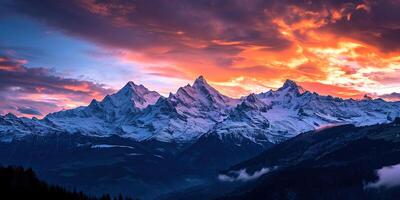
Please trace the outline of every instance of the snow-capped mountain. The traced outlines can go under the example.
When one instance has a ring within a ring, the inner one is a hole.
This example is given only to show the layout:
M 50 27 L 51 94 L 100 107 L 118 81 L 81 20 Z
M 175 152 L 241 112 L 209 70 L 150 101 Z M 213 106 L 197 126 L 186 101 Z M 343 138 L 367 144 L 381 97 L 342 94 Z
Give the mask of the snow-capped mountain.
M 374 99 L 365 98 L 361 100 L 344 99 L 327 96 L 322 96 L 305 90 L 292 81 L 287 80 L 281 88 L 258 94 L 251 94 L 240 99 L 234 99 L 223 95 L 208 84 L 204 77 L 200 76 L 193 84 L 179 88 L 175 94 L 171 94 L 166 98 L 161 96 L 156 92 L 150 91 L 142 85 L 137 85 L 129 81 L 123 88 L 114 94 L 108 95 L 101 101 L 93 100 L 88 106 L 49 114 L 43 120 L 20 118 L 11 115 L 1 116 L 0 133 L 4 136 L 10 137 L 11 132 L 17 137 L 21 137 L 25 134 L 44 134 L 54 132 L 79 133 L 94 136 L 105 136 L 116 134 L 122 137 L 128 137 L 138 141 L 149 140 L 154 140 L 166 142 L 194 143 L 198 138 L 215 136 L 221 139 L 225 137 L 236 138 L 239 143 L 243 140 L 260 145 L 280 142 L 303 132 L 340 124 L 346 124 L 365 125 L 388 122 L 400 115 L 400 102 L 387 102 L 381 99 Z
M 329 96 L 323 96 L 306 91 L 291 80 L 287 80 L 282 87 L 275 91 L 270 91 L 256 95 L 252 94 L 245 98 L 241 104 L 237 106 L 223 122 L 218 124 L 212 131 L 222 137 L 227 134 L 241 135 L 244 138 L 252 140 L 256 143 L 261 143 L 265 140 L 275 143 L 285 140 L 303 132 L 341 124 L 370 125 L 374 124 L 391 122 L 395 117 L 400 116 L 400 102 L 387 102 L 381 99 L 374 100 L 370 99 L 357 100 L 336 98 Z
M 192 145 L 182 153 L 181 158 L 183 160 L 191 166 L 201 166 L 201 163 L 209 163 L 208 167 L 216 169 L 226 167 L 241 160 L 246 160 L 266 149 L 270 148 L 274 144 L 282 142 L 303 132 L 344 124 L 367 125 L 381 123 L 391 122 L 395 117 L 400 115 L 400 102 L 386 102 L 382 100 L 371 100 L 365 99 L 357 101 L 357 100 L 335 98 L 328 96 L 321 96 L 315 93 L 311 93 L 305 90 L 292 81 L 288 80 L 283 86 L 275 91 L 270 91 L 259 94 L 250 94 L 249 96 L 242 98 L 242 102 L 236 106 L 222 122 L 218 122 L 211 130 L 204 134 Z
M 45 119 L 52 122 L 63 130 L 69 132 L 80 132 L 97 135 L 118 134 L 122 134 L 119 125 L 123 124 L 126 119 L 136 114 L 148 106 L 156 103 L 161 96 L 161 95 L 154 91 L 151 91 L 142 85 L 137 85 L 130 80 L 124 87 L 114 94 L 108 95 L 100 102 L 94 99 L 87 107 L 79 107 L 74 109 L 52 113 L 46 116 Z
M 16 138 L 20 138 L 25 136 L 34 134 L 39 135 L 45 135 L 49 133 L 53 133 L 58 131 L 58 127 L 50 122 L 46 120 L 39 120 L 35 118 L 30 119 L 25 117 L 20 118 L 10 113 L 0 117 L 0 141 L 10 141 Z
M 210 183 L 216 181 L 217 172 L 228 167 L 259 154 L 281 142 L 304 132 L 341 124 L 361 125 L 390 122 L 400 115 L 400 102 L 386 102 L 380 99 L 375 100 L 367 98 L 360 100 L 343 99 L 320 95 L 306 91 L 294 82 L 289 80 L 279 89 L 235 99 L 225 96 L 209 85 L 203 77 L 199 77 L 193 84 L 179 88 L 175 94 L 164 97 L 139 85 L 130 82 L 116 93 L 105 97 L 102 101 L 93 100 L 89 105 L 50 114 L 42 119 L 19 118 L 11 114 L 0 116 L 0 159 L 5 164 L 15 164 L 33 166 L 50 180 L 58 180 L 60 184 L 70 184 L 72 180 L 80 186 L 92 191 L 105 190 L 121 193 L 126 192 L 148 198 L 193 187 L 197 189 L 201 184 L 208 189 Z
M 123 125 L 123 130 L 131 137 L 143 139 L 154 139 L 162 141 L 172 141 L 189 142 L 207 132 L 217 123 L 225 119 L 228 114 L 240 101 L 236 99 L 230 98 L 222 94 L 208 84 L 204 78 L 201 76 L 195 80 L 193 85 L 187 85 L 178 89 L 177 94 L 170 94 L 168 98 L 160 98 L 157 103 L 143 110 L 140 114 L 136 116 L 128 123 Z
M 150 91 L 142 85 L 137 85 L 130 80 L 124 87 L 114 94 L 108 95 L 100 102 L 94 99 L 92 101 L 87 107 L 79 107 L 75 109 L 68 110 L 49 114 L 45 118 L 57 119 L 55 118 L 76 117 L 91 117 L 95 116 L 104 119 L 108 121 L 117 121 L 124 118 L 128 115 L 135 113 L 145 108 L 149 105 L 155 104 L 161 95 L 154 91 Z
M 12 132 L 16 138 L 29 134 L 42 134 L 58 132 L 80 133 L 88 135 L 103 136 L 114 134 L 122 134 L 119 125 L 123 123 L 125 119 L 136 114 L 146 107 L 155 103 L 161 96 L 161 95 L 154 91 L 150 91 L 142 85 L 137 85 L 130 81 L 120 90 L 114 94 L 108 95 L 100 102 L 94 99 L 91 102 L 88 106 L 82 106 L 77 108 L 48 114 L 43 120 L 23 118 L 18 118 L 10 114 L 5 116 L 1 116 L 0 120 L 8 123 L 3 123 L 0 127 L 1 132 Z
M 210 86 L 202 76 L 201 76 L 195 80 L 193 86 L 188 85 L 184 87 L 179 88 L 176 94 L 172 95 L 172 93 L 168 99 L 177 107 L 179 113 L 189 116 L 197 117 L 204 116 L 210 117 L 213 120 L 218 121 L 222 119 L 232 107 L 239 103 L 239 100 L 230 98 L 218 92 L 217 90 Z

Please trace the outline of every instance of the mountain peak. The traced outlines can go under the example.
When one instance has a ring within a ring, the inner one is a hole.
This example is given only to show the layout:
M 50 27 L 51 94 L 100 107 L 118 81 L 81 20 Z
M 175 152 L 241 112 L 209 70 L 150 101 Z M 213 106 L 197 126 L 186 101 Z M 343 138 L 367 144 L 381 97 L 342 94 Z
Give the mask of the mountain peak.
M 288 79 L 284 82 L 283 88 L 294 87 L 299 87 L 295 81 Z
M 239 102 L 235 100 L 222 94 L 217 90 L 207 83 L 207 82 L 203 76 L 199 76 L 194 82 L 192 86 L 189 85 L 179 88 L 175 95 L 170 95 L 168 98 L 174 101 L 184 103 L 182 104 L 189 105 L 196 104 L 196 106 L 200 107 L 204 110 L 217 108 L 226 108 L 235 105 Z M 203 109 L 203 108 L 207 107 L 207 109 Z
M 98 106 L 99 102 L 95 99 L 92 99 L 92 100 L 89 105 L 89 107 Z
M 208 85 L 207 81 L 205 79 L 201 74 L 194 82 L 193 86 L 204 85 Z
M 193 84 L 193 88 L 196 90 L 197 90 L 202 93 L 214 95 L 218 95 L 220 94 L 219 91 L 218 91 L 210 85 L 209 85 L 203 76 L 199 76 L 194 82 Z
M 131 99 L 132 95 L 136 95 L 138 86 L 134 82 L 130 81 L 127 83 L 126 83 L 124 87 L 123 87 L 114 94 L 110 95 L 110 96 L 114 97 L 118 96 L 120 97 L 125 96 Z
M 219 98 L 223 98 L 223 96 L 220 92 L 210 85 L 207 82 L 203 76 L 200 76 L 194 81 L 193 88 L 194 89 L 203 94 L 205 94 L 208 96 L 213 96 Z
M 138 85 L 131 81 L 129 81 L 125 86 L 115 93 L 111 95 L 107 95 L 107 97 L 101 102 L 103 103 L 108 102 L 117 107 L 127 107 L 132 106 L 136 107 L 140 109 L 144 108 L 151 104 L 153 104 L 157 101 L 160 96 L 157 92 L 148 90 L 147 88 L 142 85 Z
M 302 94 L 305 90 L 294 81 L 289 79 L 287 79 L 284 83 L 282 87 L 277 90 L 280 91 L 286 90 L 293 91 L 294 91 L 301 94 L 301 92 Z
M 18 118 L 17 116 L 10 112 L 5 115 L 4 116 L 6 117 L 15 119 Z
M 209 85 L 203 76 L 199 76 L 194 82 L 192 86 L 189 85 L 189 84 L 185 86 L 178 89 L 177 93 L 178 94 L 172 95 L 176 97 L 183 96 L 189 96 L 193 99 L 196 94 L 201 94 L 207 96 L 218 96 L 219 94 L 219 92 Z
M 138 85 L 133 82 L 134 81 L 129 81 L 127 84 L 118 91 L 117 92 L 116 94 L 120 94 L 123 93 L 130 96 L 134 95 L 138 95 L 140 96 L 144 94 L 153 91 L 148 90 L 146 87 L 141 84 Z
M 137 86 L 133 81 L 129 81 L 129 83 L 128 81 L 122 89 L 125 88 L 133 88 Z

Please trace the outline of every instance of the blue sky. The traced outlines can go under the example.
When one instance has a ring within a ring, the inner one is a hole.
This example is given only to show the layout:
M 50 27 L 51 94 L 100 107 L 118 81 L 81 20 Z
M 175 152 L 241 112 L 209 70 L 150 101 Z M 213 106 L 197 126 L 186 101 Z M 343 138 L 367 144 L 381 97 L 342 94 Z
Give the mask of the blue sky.
M 11 16 L 0 19 L 0 36 L 0 45 L 2 53 L 20 59 L 28 60 L 27 67 L 40 67 L 51 68 L 64 76 L 92 80 L 96 82 L 105 83 L 111 87 L 117 88 L 125 83 L 139 74 L 136 70 L 135 65 L 131 63 L 122 63 L 110 53 L 106 50 L 90 42 L 85 41 L 81 39 L 68 36 L 55 29 L 42 24 L 35 20 L 20 16 Z

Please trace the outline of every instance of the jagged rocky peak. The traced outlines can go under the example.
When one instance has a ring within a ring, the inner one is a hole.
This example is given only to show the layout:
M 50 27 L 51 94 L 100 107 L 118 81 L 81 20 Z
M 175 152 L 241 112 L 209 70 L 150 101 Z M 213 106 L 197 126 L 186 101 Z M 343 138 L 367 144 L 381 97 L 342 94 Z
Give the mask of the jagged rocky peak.
M 256 95 L 253 93 L 251 93 L 251 94 L 246 97 L 245 96 L 245 101 L 252 102 L 254 103 L 255 102 L 258 100 Z
M 218 91 L 208 84 L 204 77 L 203 76 L 199 76 L 194 82 L 192 86 L 189 85 L 189 84 L 185 86 L 178 89 L 177 94 L 178 96 L 183 95 L 193 97 L 197 95 L 202 94 L 206 96 L 219 96 L 221 95 Z
M 138 86 L 132 81 L 128 81 L 126 85 L 125 84 L 124 88 L 127 87 L 133 87 Z
M 305 90 L 294 81 L 289 79 L 287 79 L 284 83 L 282 87 L 277 90 L 278 91 L 293 91 L 299 94 L 301 94 L 305 92 Z
M 178 89 L 177 93 L 167 98 L 178 104 L 182 104 L 188 107 L 201 107 L 206 110 L 218 108 L 219 109 L 221 108 L 226 109 L 229 107 L 236 105 L 238 101 L 222 94 L 210 85 L 207 82 L 203 76 L 199 76 L 194 82 L 192 86 L 191 85 L 187 85 Z
M 224 104 L 235 105 L 240 102 L 239 101 L 235 99 L 229 97 L 222 94 L 216 89 L 207 83 L 206 79 L 201 75 L 194 81 L 193 87 L 201 93 L 205 95 L 212 101 L 218 102 Z
M 116 105 L 124 104 L 128 101 L 130 101 L 135 104 L 136 107 L 141 108 L 141 109 L 146 107 L 149 105 L 156 103 L 157 101 L 161 96 L 161 95 L 154 91 L 151 91 L 142 85 L 138 85 L 133 82 L 134 81 L 129 81 L 125 86 L 116 93 L 112 95 L 108 96 L 108 100 L 110 100 Z M 107 98 L 106 96 L 105 101 Z
M 299 87 L 297 83 L 295 81 L 288 79 L 284 82 L 284 83 L 282 87 L 281 88 L 281 89 L 292 88 L 297 88 Z
M 118 96 L 130 96 L 134 93 L 136 93 L 136 90 L 137 86 L 134 82 L 130 81 L 128 83 L 115 93 L 111 95 L 107 95 L 106 98 L 109 97 L 107 98 Z
M 203 93 L 208 94 L 215 96 L 221 96 L 222 98 L 222 94 L 218 93 L 220 92 L 218 91 L 210 85 L 209 85 L 203 76 L 199 76 L 194 82 L 193 87 L 194 88 L 199 91 Z
M 119 90 L 116 94 L 123 93 L 125 93 L 125 95 L 133 95 L 131 94 L 141 95 L 139 94 L 147 91 L 149 90 L 142 85 L 136 85 L 133 81 L 129 81 L 124 87 Z
M 266 106 L 265 105 L 259 98 L 258 98 L 256 94 L 252 93 L 251 94 L 244 98 L 243 102 L 239 105 L 239 109 L 247 109 L 249 108 L 254 109 L 258 109 Z
M 50 118 L 54 120 L 65 118 L 71 118 L 79 116 L 82 117 L 88 117 L 97 116 L 101 118 L 105 118 L 108 120 L 114 120 L 125 117 L 128 113 L 137 112 L 145 108 L 149 105 L 155 104 L 161 95 L 154 91 L 151 91 L 142 85 L 136 85 L 134 82 L 130 81 L 127 84 L 115 93 L 110 95 L 106 95 L 101 102 L 93 99 L 88 106 L 84 107 L 84 106 L 69 110 L 51 113 L 45 117 Z
M 201 74 L 194 82 L 193 86 L 195 87 L 196 86 L 208 85 L 207 81 L 205 79 Z
M 15 121 L 19 120 L 19 118 L 15 115 L 14 114 L 9 112 L 10 113 L 5 114 L 4 116 L 0 115 L 0 119 L 8 120 Z
M 90 106 L 98 106 L 99 104 L 99 103 L 96 99 L 92 99 L 92 100 L 89 105 Z
M 8 118 L 13 118 L 14 119 L 19 118 L 17 116 L 10 112 L 5 115 L 4 116 Z

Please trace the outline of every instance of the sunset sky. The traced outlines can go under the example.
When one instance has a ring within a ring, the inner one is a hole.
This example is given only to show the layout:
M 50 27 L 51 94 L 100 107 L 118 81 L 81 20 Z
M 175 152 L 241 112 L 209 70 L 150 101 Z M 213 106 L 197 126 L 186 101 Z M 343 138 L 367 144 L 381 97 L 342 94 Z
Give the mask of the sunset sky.
M 262 1 L 218 0 L 196 0 L 190 1 L 164 0 L 71 0 L 67 1 L 43 0 L 0 0 L 0 114 L 11 112 L 19 116 L 40 117 L 48 113 L 87 104 L 94 98 L 101 100 L 105 94 L 112 93 L 131 80 L 165 95 L 203 75 L 213 86 L 228 96 L 237 97 L 254 92 L 261 92 L 280 87 L 286 79 L 292 79 L 308 90 L 345 98 L 361 98 L 366 94 L 375 98 L 383 98 L 391 101 L 400 100 L 400 0 L 370 1 L 353 1 L 335 0 L 331 1 L 271 0 Z

